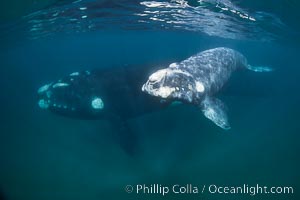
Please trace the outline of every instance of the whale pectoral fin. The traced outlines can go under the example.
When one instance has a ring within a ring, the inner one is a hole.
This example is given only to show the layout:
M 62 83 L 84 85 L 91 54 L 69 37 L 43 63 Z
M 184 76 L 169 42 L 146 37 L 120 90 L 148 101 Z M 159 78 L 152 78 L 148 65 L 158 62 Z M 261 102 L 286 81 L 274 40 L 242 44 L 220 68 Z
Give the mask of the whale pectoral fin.
M 201 107 L 202 111 L 206 118 L 210 119 L 212 121 L 218 126 L 226 130 L 230 129 L 231 128 L 229 123 L 226 111 L 226 107 L 224 103 L 220 100 L 216 98 L 212 97 L 206 96 L 204 100 L 201 103 Z
M 139 151 L 139 146 L 138 137 L 136 133 L 136 132 L 133 131 L 126 120 L 120 119 L 115 119 L 110 121 L 115 131 L 113 132 L 115 133 L 114 135 L 115 139 L 120 146 L 128 155 L 133 156 L 137 155 Z

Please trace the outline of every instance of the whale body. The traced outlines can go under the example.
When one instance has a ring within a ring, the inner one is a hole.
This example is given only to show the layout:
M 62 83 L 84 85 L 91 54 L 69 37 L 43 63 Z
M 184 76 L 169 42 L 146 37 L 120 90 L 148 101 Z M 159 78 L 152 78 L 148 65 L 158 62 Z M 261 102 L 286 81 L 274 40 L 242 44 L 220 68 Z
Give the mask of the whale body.
M 184 103 L 192 104 L 200 108 L 205 116 L 212 121 L 218 126 L 224 129 L 230 129 L 230 127 L 224 103 L 214 96 L 220 91 L 224 85 L 229 79 L 233 72 L 239 69 L 248 69 L 257 72 L 268 72 L 273 70 L 271 68 L 262 66 L 256 67 L 249 65 L 245 56 L 240 53 L 239 52 L 229 48 L 220 47 L 203 51 L 178 63 L 172 63 L 168 67 L 157 71 L 151 75 L 141 89 L 150 95 L 171 101 L 180 101 Z
M 40 108 L 65 117 L 84 120 L 109 120 L 117 133 L 116 138 L 124 150 L 130 154 L 135 154 L 138 148 L 138 137 L 131 129 L 126 120 L 148 113 L 163 109 L 171 103 L 160 99 L 147 94 L 141 91 L 141 87 L 150 73 L 154 72 L 157 68 L 152 66 L 146 67 L 126 66 L 121 67 L 96 69 L 87 71 L 74 72 L 56 81 L 44 85 L 38 89 L 38 104 Z

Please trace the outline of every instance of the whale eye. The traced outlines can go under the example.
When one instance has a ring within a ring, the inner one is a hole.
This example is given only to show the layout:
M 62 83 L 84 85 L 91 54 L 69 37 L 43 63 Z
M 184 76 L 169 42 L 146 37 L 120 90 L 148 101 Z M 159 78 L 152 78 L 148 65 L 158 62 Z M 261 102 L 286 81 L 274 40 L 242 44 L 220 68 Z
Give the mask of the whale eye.
M 92 108 L 98 110 L 99 110 L 104 108 L 104 104 L 101 98 L 97 97 L 96 97 L 92 100 L 91 104 Z

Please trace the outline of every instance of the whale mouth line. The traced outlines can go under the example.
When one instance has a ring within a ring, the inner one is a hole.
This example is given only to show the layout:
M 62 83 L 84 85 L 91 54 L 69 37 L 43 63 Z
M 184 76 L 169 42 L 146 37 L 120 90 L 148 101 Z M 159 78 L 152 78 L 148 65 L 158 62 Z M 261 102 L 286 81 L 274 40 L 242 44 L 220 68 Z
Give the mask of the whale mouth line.
M 52 109 L 61 109 L 74 111 L 77 110 L 73 107 L 71 107 L 65 104 L 59 104 L 54 102 L 50 102 L 52 101 L 48 99 L 48 100 L 44 98 L 42 98 L 38 100 L 38 106 L 42 109 L 46 110 L 51 108 Z
M 38 89 L 38 96 L 39 94 L 38 102 L 38 106 L 42 109 L 59 109 L 75 111 L 75 107 L 71 107 L 64 103 L 58 103 L 54 101 L 53 100 L 53 90 L 51 89 L 67 87 L 70 85 L 67 83 L 63 83 L 57 82 L 59 83 L 52 83 L 46 84 L 42 86 Z

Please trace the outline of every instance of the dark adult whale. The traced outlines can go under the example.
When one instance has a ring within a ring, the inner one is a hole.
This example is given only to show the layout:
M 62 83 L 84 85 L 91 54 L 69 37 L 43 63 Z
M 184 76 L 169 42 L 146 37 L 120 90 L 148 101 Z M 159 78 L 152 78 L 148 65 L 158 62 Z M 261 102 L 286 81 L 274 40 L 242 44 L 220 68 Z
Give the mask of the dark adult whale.
M 239 69 L 248 69 L 257 72 L 268 72 L 273 70 L 268 67 L 255 67 L 248 64 L 246 58 L 240 53 L 232 49 L 226 48 L 216 48 L 201 52 L 179 63 L 172 63 L 166 68 L 158 70 L 149 77 L 146 83 L 142 86 L 142 90 L 150 95 L 171 101 L 180 101 L 184 103 L 192 104 L 200 108 L 205 116 L 223 129 L 230 129 L 227 115 L 225 110 L 225 106 L 222 101 L 214 97 L 222 88 L 229 79 L 233 72 Z
M 133 133 L 127 123 L 128 119 L 147 113 L 161 109 L 167 106 L 169 102 L 160 100 L 141 91 L 141 87 L 150 73 L 154 72 L 157 68 L 153 67 L 139 67 L 125 66 L 120 67 L 101 69 L 97 69 L 89 71 L 74 72 L 57 81 L 44 85 L 38 89 L 38 104 L 40 108 L 45 109 L 57 114 L 72 118 L 92 120 L 93 119 L 105 119 L 110 121 L 116 130 L 116 137 L 120 144 L 128 153 L 133 154 L 138 150 L 138 136 Z

